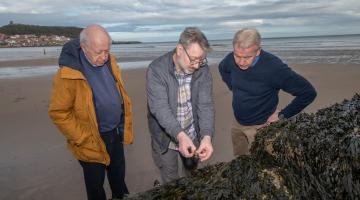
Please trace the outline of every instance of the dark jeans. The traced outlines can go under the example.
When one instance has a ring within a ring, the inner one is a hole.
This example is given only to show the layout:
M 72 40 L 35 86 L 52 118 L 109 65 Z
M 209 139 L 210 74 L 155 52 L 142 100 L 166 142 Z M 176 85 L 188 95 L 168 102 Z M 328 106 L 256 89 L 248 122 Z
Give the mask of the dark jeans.
M 112 198 L 123 198 L 124 194 L 128 194 L 128 190 L 124 180 L 125 176 L 125 162 L 123 145 L 121 137 L 123 130 L 120 134 L 116 133 L 120 130 L 115 128 L 114 130 L 100 134 L 106 146 L 107 151 L 110 156 L 110 165 L 108 166 L 104 165 L 104 164 L 79 161 L 83 169 L 84 176 L 87 194 L 88 200 L 106 200 L 106 196 L 105 191 L 103 187 L 105 176 L 105 171 L 107 171 L 107 175 L 111 189 L 112 193 Z

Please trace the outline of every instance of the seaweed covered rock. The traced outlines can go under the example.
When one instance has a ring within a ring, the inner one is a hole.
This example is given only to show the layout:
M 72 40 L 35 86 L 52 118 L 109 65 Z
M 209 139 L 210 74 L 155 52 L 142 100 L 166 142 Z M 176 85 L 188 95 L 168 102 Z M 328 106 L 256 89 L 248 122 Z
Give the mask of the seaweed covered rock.
M 251 150 L 252 156 L 241 156 L 229 162 L 220 163 L 200 169 L 194 171 L 191 176 L 179 179 L 160 187 L 156 187 L 148 191 L 127 197 L 127 199 L 360 199 L 360 95 L 356 94 L 351 100 L 346 100 L 339 104 L 320 110 L 315 114 L 300 114 L 291 120 L 283 120 L 266 127 L 258 133 Z

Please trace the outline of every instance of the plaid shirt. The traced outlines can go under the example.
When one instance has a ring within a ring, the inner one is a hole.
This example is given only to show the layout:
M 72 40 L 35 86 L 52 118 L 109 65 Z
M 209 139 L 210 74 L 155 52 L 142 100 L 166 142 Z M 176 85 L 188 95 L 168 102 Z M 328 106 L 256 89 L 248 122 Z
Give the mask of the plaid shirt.
M 179 122 L 183 130 L 193 141 L 197 138 L 197 134 L 195 130 L 194 123 L 192 108 L 191 99 L 191 88 L 190 84 L 192 79 L 192 74 L 185 74 L 184 72 L 180 71 L 179 72 L 175 71 L 175 77 L 177 78 L 179 85 L 178 93 L 177 114 L 177 119 Z M 176 144 L 172 142 L 171 141 L 168 148 L 177 150 L 178 148 Z

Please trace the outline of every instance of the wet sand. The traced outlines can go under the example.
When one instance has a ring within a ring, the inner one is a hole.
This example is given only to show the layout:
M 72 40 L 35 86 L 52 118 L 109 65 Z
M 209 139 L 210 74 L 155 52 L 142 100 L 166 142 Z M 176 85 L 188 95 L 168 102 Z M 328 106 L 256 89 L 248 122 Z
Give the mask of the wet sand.
M 36 59 L 30 59 L 16 60 L 12 60 L 0 61 L 0 68 L 3 67 L 10 67 L 27 66 L 35 66 L 33 67 L 42 66 L 57 65 L 58 63 L 58 58 L 56 57 L 52 57 L 54 58 Z
M 85 199 L 86 196 L 81 167 L 66 148 L 64 138 L 52 123 L 46 113 L 50 95 L 52 76 L 37 76 L 32 78 L 0 79 L 0 120 L 1 143 L 0 148 L 0 199 L 63 199 L 72 200 Z M 153 182 L 158 176 L 157 171 L 152 161 L 150 149 L 150 138 L 147 126 L 146 114 L 145 69 L 125 70 L 123 76 L 127 90 L 133 102 L 135 141 L 132 145 L 125 146 L 126 160 L 126 181 L 131 193 L 143 191 L 152 187 Z M 293 69 L 307 78 L 317 90 L 318 94 L 316 100 L 304 112 L 312 112 L 348 98 L 352 97 L 355 92 L 360 93 L 360 65 L 342 65 L 308 64 L 306 65 L 292 65 Z M 214 83 L 214 96 L 216 111 L 216 131 L 214 141 L 215 151 L 210 161 L 204 164 L 210 164 L 233 159 L 230 136 L 230 130 L 232 118 L 231 99 L 231 94 L 222 81 L 217 70 L 217 65 L 212 67 Z M 291 97 L 281 92 L 280 108 L 286 106 Z M 12 66 L 22 66 L 20 60 L 18 63 L 14 62 Z M 54 62 L 49 60 L 40 62 Z

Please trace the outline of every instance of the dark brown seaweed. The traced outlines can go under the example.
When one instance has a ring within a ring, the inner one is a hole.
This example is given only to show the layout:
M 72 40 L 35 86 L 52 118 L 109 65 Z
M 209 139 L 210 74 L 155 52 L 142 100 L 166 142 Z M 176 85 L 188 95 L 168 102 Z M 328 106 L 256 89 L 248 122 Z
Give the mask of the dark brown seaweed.
M 360 95 L 356 93 L 351 100 L 345 100 L 340 104 L 336 104 L 327 108 L 319 110 L 316 114 L 300 114 L 289 120 L 282 120 L 267 127 L 260 131 L 251 150 L 252 155 L 239 157 L 227 163 L 220 163 L 193 171 L 191 175 L 142 193 L 131 195 L 125 199 L 238 199 L 321 199 L 325 200 L 332 199 L 360 199 Z

